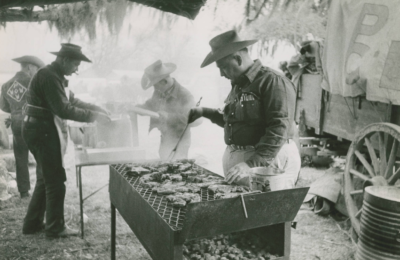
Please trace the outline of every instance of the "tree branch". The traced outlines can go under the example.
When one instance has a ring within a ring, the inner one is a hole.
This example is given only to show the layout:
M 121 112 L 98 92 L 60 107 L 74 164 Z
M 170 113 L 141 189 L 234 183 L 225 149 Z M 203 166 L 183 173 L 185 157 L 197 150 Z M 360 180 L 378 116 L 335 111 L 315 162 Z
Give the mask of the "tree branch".
M 54 21 L 58 20 L 58 15 L 50 11 L 33 11 L 26 9 L 19 10 L 11 9 L 7 9 L 5 10 L 1 10 L 0 13 L 0 22 L 31 22 L 50 21 Z
M 260 15 L 262 10 L 265 6 L 268 1 L 269 0 L 264 0 L 264 1 L 260 7 L 258 11 L 253 20 L 256 20 L 259 16 Z

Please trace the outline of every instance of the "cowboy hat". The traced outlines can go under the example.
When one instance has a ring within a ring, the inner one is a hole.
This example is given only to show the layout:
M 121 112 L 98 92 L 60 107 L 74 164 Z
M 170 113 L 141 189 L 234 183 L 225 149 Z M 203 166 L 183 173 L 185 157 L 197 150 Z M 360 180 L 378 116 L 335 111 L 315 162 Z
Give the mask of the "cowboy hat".
M 92 62 L 82 53 L 81 48 L 81 47 L 77 45 L 69 43 L 64 43 L 60 45 L 62 46 L 59 52 L 51 52 L 49 53 L 53 54 L 57 56 L 66 57 L 73 59 L 88 62 Z
M 205 59 L 201 65 L 201 69 L 202 68 L 229 55 L 234 53 L 248 46 L 253 44 L 259 40 L 252 40 L 242 41 L 236 31 L 232 30 L 221 34 L 211 39 L 209 43 L 211 47 L 212 51 L 207 55 Z
M 26 55 L 27 56 L 24 56 L 12 59 L 14 61 L 21 64 L 24 63 L 31 64 L 36 66 L 40 68 L 45 66 L 45 63 L 41 60 L 38 58 L 34 56 L 30 56 Z
M 176 70 L 176 65 L 172 63 L 162 63 L 162 60 L 158 60 L 146 68 L 142 77 L 141 82 L 142 88 L 145 90 L 157 83 L 168 76 L 173 72 Z

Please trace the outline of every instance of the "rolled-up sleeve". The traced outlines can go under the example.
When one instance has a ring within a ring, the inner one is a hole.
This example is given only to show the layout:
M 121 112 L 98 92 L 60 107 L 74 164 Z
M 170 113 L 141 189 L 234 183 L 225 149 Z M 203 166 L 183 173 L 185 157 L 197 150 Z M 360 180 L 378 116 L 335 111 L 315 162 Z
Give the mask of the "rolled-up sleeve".
M 265 133 L 261 138 L 259 142 L 255 145 L 256 149 L 256 153 L 245 162 L 251 167 L 266 166 L 274 159 L 287 138 L 290 125 L 289 112 L 289 106 L 295 104 L 289 104 L 287 91 L 293 91 L 287 88 L 292 88 L 282 77 L 276 76 L 272 76 L 264 79 L 261 85 L 261 100 L 264 116 L 265 123 L 266 121 Z

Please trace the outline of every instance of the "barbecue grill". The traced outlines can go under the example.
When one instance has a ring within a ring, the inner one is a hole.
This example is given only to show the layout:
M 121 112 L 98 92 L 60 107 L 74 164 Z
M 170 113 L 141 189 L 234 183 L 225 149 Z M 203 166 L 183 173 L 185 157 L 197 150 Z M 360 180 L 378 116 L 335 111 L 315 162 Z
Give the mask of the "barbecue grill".
M 214 194 L 205 188 L 201 189 L 201 201 L 189 204 L 183 208 L 173 207 L 164 196 L 159 195 L 150 188 L 143 188 L 139 183 L 139 177 L 126 174 L 132 166 L 156 166 L 155 162 L 150 163 L 131 164 L 119 164 L 110 166 L 110 181 L 109 188 L 112 212 L 111 243 L 111 257 L 115 260 L 115 209 L 117 209 L 152 258 L 156 260 L 183 260 L 182 246 L 185 241 L 210 237 L 218 235 L 258 228 L 266 229 L 264 240 L 274 246 L 274 253 L 279 255 L 281 260 L 288 260 L 290 253 L 290 231 L 291 223 L 296 215 L 309 188 L 300 188 L 254 194 L 250 194 L 242 198 L 215 199 Z M 192 166 L 202 173 L 219 176 L 195 164 Z M 244 212 L 244 206 L 247 213 L 247 218 Z

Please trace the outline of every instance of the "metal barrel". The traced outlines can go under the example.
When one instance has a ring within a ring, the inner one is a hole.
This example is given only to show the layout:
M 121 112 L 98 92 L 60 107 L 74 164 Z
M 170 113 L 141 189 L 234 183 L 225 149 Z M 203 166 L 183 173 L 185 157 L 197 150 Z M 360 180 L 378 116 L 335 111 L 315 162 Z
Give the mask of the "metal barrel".
M 365 188 L 363 206 L 362 210 L 360 231 L 357 250 L 355 260 L 400 260 L 400 187 L 386 186 L 370 186 Z

